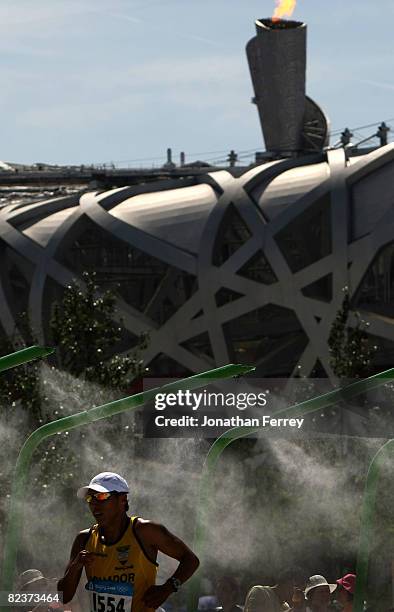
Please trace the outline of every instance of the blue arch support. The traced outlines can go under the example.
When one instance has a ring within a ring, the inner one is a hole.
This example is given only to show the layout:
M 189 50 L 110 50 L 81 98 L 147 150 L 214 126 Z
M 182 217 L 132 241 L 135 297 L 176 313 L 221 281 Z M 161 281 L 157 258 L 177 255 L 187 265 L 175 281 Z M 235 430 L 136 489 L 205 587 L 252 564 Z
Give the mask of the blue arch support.
M 196 525 L 193 548 L 203 564 L 205 553 L 205 526 L 209 517 L 209 503 L 213 493 L 212 486 L 218 460 L 226 447 L 236 440 L 261 431 L 261 428 L 238 427 L 229 430 L 220 436 L 212 445 L 205 460 L 201 477 L 197 507 Z M 370 535 L 374 512 L 374 506 L 379 475 L 382 462 L 389 452 L 394 451 L 394 439 L 384 445 L 375 456 L 370 465 L 365 488 L 357 565 L 357 579 L 353 612 L 362 612 L 367 578 Z M 394 367 L 365 379 L 357 381 L 343 388 L 336 389 L 323 395 L 313 398 L 292 406 L 283 408 L 275 412 L 275 417 L 298 418 L 336 404 L 340 401 L 347 400 L 360 394 L 378 387 L 394 378 Z M 187 602 L 187 612 L 196 612 L 198 605 L 198 598 L 200 591 L 201 574 L 197 573 L 191 579 L 188 585 Z

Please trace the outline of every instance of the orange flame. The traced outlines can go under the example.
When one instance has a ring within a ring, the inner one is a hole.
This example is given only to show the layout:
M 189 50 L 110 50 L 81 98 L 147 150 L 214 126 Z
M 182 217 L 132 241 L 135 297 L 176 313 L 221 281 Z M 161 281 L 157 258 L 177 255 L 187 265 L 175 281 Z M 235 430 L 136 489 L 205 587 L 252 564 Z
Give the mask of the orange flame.
M 272 21 L 278 21 L 285 16 L 291 17 L 296 5 L 296 0 L 276 0 L 277 6 L 272 17 Z

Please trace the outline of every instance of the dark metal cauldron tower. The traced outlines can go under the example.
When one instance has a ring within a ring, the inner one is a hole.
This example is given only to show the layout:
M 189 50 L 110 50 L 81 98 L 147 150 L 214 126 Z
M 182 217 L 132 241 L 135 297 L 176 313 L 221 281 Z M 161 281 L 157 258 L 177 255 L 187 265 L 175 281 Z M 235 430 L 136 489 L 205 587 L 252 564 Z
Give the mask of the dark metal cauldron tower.
M 263 19 L 255 21 L 257 35 L 248 42 L 246 49 L 255 95 L 254 101 L 257 106 L 267 151 L 280 157 L 292 156 L 321 150 L 328 145 L 328 121 L 322 110 L 305 93 L 306 69 L 306 24 L 297 21 Z

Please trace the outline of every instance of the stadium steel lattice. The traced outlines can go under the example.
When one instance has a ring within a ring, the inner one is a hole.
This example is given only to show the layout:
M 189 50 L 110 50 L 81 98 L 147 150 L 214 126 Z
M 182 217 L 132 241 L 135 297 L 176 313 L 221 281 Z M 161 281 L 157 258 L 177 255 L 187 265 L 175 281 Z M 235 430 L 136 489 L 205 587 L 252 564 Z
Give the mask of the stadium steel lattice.
M 63 288 L 86 269 L 95 269 L 99 286 L 114 288 L 118 297 L 118 313 L 125 328 L 123 350 L 129 350 L 141 332 L 148 331 L 151 339 L 144 358 L 155 376 L 202 371 L 231 361 L 256 364 L 259 376 L 310 374 L 317 366 L 331 376 L 327 341 L 330 328 L 343 298 L 342 287 L 349 287 L 353 306 L 363 311 L 363 318 L 370 324 L 369 331 L 381 347 L 378 368 L 391 363 L 390 348 L 394 335 L 394 309 L 392 295 L 392 275 L 394 223 L 394 146 L 388 145 L 368 154 L 347 159 L 343 148 L 295 159 L 276 160 L 251 169 L 238 178 L 223 170 L 192 179 L 88 193 L 21 206 L 9 205 L 0 210 L 1 275 L 0 280 L 0 332 L 13 336 L 19 312 L 28 311 L 39 341 L 47 343 L 51 302 L 61 296 Z

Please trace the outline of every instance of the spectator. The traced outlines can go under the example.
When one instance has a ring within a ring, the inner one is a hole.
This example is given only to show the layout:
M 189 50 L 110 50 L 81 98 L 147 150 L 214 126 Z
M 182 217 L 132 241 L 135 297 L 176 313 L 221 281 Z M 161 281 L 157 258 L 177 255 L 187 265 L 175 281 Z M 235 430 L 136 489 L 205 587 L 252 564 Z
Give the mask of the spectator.
M 356 578 L 356 574 L 347 574 L 342 578 L 338 579 L 336 582 L 338 586 L 336 594 L 336 598 L 343 607 L 344 612 L 352 612 L 353 601 L 354 597 Z
M 198 612 L 211 612 L 215 611 L 218 606 L 218 601 L 216 596 L 214 595 L 206 595 L 199 597 L 198 604 Z
M 306 612 L 306 601 L 303 589 L 295 586 L 292 599 L 292 606 L 291 611 L 294 612 Z
M 218 579 L 216 586 L 216 592 L 218 605 L 216 608 L 217 611 L 230 612 L 243 612 L 243 607 L 238 603 L 239 599 L 239 585 L 237 581 L 233 576 L 225 575 Z
M 245 612 L 284 612 L 290 609 L 294 593 L 294 589 L 298 587 L 303 589 L 305 585 L 305 581 L 302 570 L 298 568 L 292 568 L 279 575 L 275 586 L 265 586 L 257 585 L 252 587 L 247 594 L 245 602 Z
M 17 580 L 17 588 L 20 594 L 25 594 L 24 593 L 32 595 L 31 612 L 46 612 L 49 610 L 64 610 L 61 600 L 61 596 L 57 591 L 57 578 L 50 579 L 45 577 L 39 569 L 28 569 L 20 574 Z M 48 597 L 48 600 L 44 601 L 36 601 L 36 599 L 44 596 Z M 70 606 L 67 606 L 67 610 L 70 610 Z M 58 601 L 54 598 L 57 597 Z M 26 612 L 26 607 L 24 609 Z
M 216 596 L 214 595 L 206 595 L 199 597 L 198 604 L 198 612 L 212 612 L 216 610 L 218 606 L 218 600 Z
M 243 606 L 239 605 L 239 585 L 237 580 L 233 576 L 225 575 L 217 579 L 215 586 L 215 595 L 200 596 L 198 603 L 198 612 L 243 612 Z
M 327 612 L 330 602 L 331 595 L 337 587 L 337 584 L 329 584 L 324 576 L 318 575 L 313 575 L 308 580 L 305 590 L 305 596 L 307 600 L 307 612 Z

